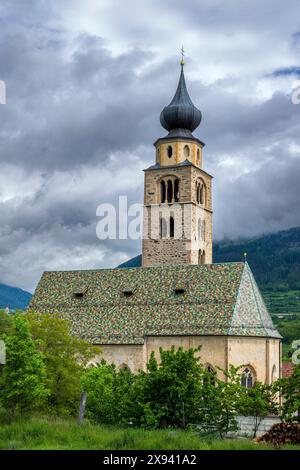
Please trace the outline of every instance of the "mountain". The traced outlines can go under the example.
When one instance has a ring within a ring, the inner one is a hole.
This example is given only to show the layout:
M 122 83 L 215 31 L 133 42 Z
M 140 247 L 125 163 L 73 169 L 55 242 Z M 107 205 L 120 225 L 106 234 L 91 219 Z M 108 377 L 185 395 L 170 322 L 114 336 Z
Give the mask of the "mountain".
M 32 296 L 33 295 L 28 292 L 21 289 L 1 284 L 0 283 L 0 308 L 4 308 L 8 306 L 9 308 L 14 310 L 17 309 L 24 309 L 27 307 Z

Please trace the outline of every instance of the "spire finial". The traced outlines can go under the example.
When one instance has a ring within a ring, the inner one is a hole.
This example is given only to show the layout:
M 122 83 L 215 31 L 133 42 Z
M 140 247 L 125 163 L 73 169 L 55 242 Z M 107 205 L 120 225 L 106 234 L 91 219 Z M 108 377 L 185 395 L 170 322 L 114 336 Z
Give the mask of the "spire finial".
M 180 50 L 181 54 L 181 59 L 180 63 L 182 67 L 185 63 L 184 58 L 184 51 L 185 53 L 184 49 L 183 44 Z
M 244 252 L 244 261 L 246 264 L 247 260 L 247 252 Z

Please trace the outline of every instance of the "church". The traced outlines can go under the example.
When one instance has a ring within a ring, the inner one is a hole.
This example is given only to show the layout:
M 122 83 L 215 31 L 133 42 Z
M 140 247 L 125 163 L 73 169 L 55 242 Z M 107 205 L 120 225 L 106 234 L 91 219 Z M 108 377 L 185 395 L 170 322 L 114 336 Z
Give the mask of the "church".
M 172 101 L 161 111 L 160 122 L 168 134 L 155 140 L 155 163 L 145 170 L 143 222 L 142 260 L 141 267 L 70 271 L 47 271 L 43 273 L 30 304 L 30 310 L 42 313 L 57 313 L 70 322 L 72 334 L 77 335 L 99 347 L 99 354 L 93 360 L 94 365 L 103 358 L 119 367 L 128 367 L 134 372 L 145 368 L 152 351 L 159 357 L 159 348 L 198 348 L 202 363 L 210 370 L 223 377 L 219 369 L 228 370 L 231 364 L 236 366 L 243 365 L 243 384 L 249 388 L 258 380 L 268 384 L 281 376 L 281 338 L 272 321 L 250 268 L 247 262 L 214 264 L 212 257 L 212 176 L 203 169 L 203 142 L 193 135 L 201 120 L 201 113 L 194 105 L 187 90 L 184 73 L 184 63 L 182 59 L 178 86 Z

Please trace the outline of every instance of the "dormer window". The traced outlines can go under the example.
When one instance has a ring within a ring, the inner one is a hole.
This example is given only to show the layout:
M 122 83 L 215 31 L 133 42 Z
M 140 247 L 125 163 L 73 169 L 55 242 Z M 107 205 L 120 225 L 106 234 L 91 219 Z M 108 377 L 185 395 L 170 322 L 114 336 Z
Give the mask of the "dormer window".
M 183 295 L 185 293 L 185 289 L 183 288 L 175 288 L 174 291 L 175 294 L 178 295 Z
M 127 289 L 122 291 L 123 296 L 127 298 L 133 296 L 133 290 Z
M 83 298 L 87 290 L 87 287 L 82 286 L 77 286 L 74 290 L 73 292 L 73 296 L 78 299 Z

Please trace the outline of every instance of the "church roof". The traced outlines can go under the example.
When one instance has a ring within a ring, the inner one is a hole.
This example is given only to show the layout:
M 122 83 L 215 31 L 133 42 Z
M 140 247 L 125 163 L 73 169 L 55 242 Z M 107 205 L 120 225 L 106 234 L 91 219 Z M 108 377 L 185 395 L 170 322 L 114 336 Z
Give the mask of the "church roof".
M 44 272 L 30 304 L 32 310 L 42 313 L 58 312 L 62 317 L 71 321 L 71 332 L 95 344 L 143 344 L 145 335 L 224 335 L 241 336 L 280 337 L 274 326 L 260 294 L 250 269 L 247 263 L 225 263 L 223 264 L 191 265 L 164 265 L 155 267 L 110 269 L 79 271 L 64 271 Z

